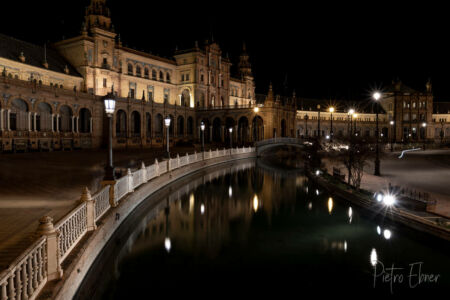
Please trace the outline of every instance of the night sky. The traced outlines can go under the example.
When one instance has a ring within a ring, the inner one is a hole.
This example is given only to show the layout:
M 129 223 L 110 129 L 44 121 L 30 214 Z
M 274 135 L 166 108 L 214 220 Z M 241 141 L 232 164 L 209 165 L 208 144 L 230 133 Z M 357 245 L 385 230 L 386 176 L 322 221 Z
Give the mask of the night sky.
M 278 1 L 272 3 L 254 2 L 253 7 L 243 7 L 244 1 L 235 2 L 231 1 L 183 2 L 185 6 L 178 6 L 171 1 L 108 0 L 116 30 L 121 35 L 123 43 L 130 47 L 168 57 L 172 55 L 177 45 L 179 49 L 192 47 L 197 39 L 201 44 L 212 36 L 236 64 L 244 41 L 246 42 L 253 68 L 258 93 L 266 93 L 269 81 L 273 82 L 276 93 L 284 94 L 284 83 L 287 77 L 288 95 L 295 89 L 298 96 L 329 99 L 366 99 L 370 90 L 390 84 L 392 79 L 400 78 L 405 84 L 424 91 L 426 79 L 432 78 L 435 101 L 450 101 L 450 91 L 447 87 L 450 79 L 450 42 L 450 19 L 445 8 L 422 3 L 414 4 L 410 2 L 397 6 L 379 1 L 370 4 L 363 0 L 360 5 L 338 3 L 331 6 L 325 2 L 314 4 L 310 1 L 285 3 Z M 73 36 L 79 33 L 85 9 L 90 0 L 77 1 L 35 1 L 31 3 L 14 1 L 0 19 L 0 32 L 21 39 L 39 44 Z

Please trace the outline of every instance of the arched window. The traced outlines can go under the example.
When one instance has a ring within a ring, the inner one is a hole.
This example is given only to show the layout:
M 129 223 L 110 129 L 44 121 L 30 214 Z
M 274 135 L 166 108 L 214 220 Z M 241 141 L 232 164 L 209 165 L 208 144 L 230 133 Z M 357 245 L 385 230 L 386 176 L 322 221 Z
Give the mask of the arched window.
M 171 82 L 170 75 L 168 72 L 166 75 L 166 82 L 170 83 Z
M 149 70 L 150 69 L 146 68 L 144 70 L 144 77 L 148 79 L 149 77 Z
M 158 137 L 162 137 L 163 133 L 163 116 L 161 114 L 157 114 L 155 120 L 154 128 L 155 132 L 155 135 Z
M 146 136 L 147 138 L 151 138 L 152 137 L 151 134 L 151 130 L 152 126 L 151 121 L 151 117 L 150 113 L 146 113 L 146 127 L 145 125 L 146 131 Z
M 188 106 L 190 102 L 190 95 L 189 90 L 185 89 L 186 90 L 183 90 L 180 101 L 180 106 Z
M 184 120 L 183 116 L 178 116 L 177 123 L 177 130 L 178 132 L 177 131 L 178 136 L 184 136 Z
M 141 128 L 140 115 L 137 111 L 133 111 L 131 115 L 131 133 L 133 137 L 135 137 L 140 136 Z
M 90 110 L 86 108 L 82 108 L 81 110 L 80 108 L 79 119 L 79 129 L 80 133 L 90 133 L 91 131 L 91 114 Z
M 162 71 L 160 71 L 159 74 L 159 79 L 160 81 L 164 81 L 164 75 Z
M 126 137 L 127 135 L 127 119 L 125 111 L 121 110 L 118 110 L 116 116 L 116 136 L 119 137 Z
M 133 65 L 130 63 L 128 63 L 128 75 L 133 75 Z
M 192 135 L 193 133 L 193 119 L 192 117 L 188 117 L 187 122 L 187 133 L 188 135 Z
M 152 80 L 157 80 L 157 74 L 156 70 L 152 70 Z
M 136 76 L 137 76 L 141 77 L 142 75 L 141 68 L 138 64 L 138 66 L 136 66 Z
M 52 127 L 52 115 L 51 117 L 52 111 L 51 106 L 46 103 L 42 102 L 38 104 L 36 118 L 36 130 L 39 131 L 51 131 Z
M 62 105 L 60 109 L 59 128 L 61 132 L 68 132 L 72 131 L 72 111 L 70 107 L 66 105 Z
M 10 115 L 10 129 L 14 131 L 15 130 L 27 130 L 28 128 L 28 106 L 26 102 L 24 100 L 20 99 L 14 99 L 12 103 L 12 105 Z

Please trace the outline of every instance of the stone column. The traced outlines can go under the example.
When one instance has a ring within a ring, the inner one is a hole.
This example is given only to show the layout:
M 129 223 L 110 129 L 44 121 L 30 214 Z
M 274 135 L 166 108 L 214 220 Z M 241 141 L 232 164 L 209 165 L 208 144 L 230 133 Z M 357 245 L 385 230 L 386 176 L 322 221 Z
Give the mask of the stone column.
M 34 113 L 34 121 L 33 119 L 34 123 L 34 130 L 36 133 L 37 129 L 37 113 Z
M 71 118 L 72 129 L 72 133 L 76 132 L 75 131 L 75 120 L 74 122 L 75 118 L 73 115 Z
M 0 131 L 3 131 L 3 113 L 4 109 L 0 109 Z
M 212 142 L 213 130 L 213 126 L 210 126 L 210 129 L 209 136 L 210 134 L 209 141 Z
M 31 112 L 28 112 L 28 131 L 31 131 Z
M 51 127 L 53 133 L 54 131 L 54 114 L 51 114 L 51 119 L 52 129 Z
M 238 134 L 239 136 L 238 131 L 238 125 L 235 125 L 234 128 L 234 133 L 235 131 L 234 138 L 234 143 L 237 144 L 238 138 Z
M 9 108 L 7 111 L 7 130 L 10 131 L 11 131 L 10 126 L 10 114 L 11 110 Z
M 221 127 L 221 141 L 224 142 L 225 138 L 225 127 L 223 124 Z
M 80 200 L 80 202 L 86 202 L 86 215 L 87 229 L 88 231 L 92 231 L 96 229 L 95 216 L 95 202 L 92 198 L 89 189 L 85 187 L 82 193 Z
M 76 133 L 79 133 L 79 116 L 77 116 L 76 119 Z
M 92 135 L 93 127 L 93 120 L 91 116 L 90 121 L 90 132 Z
M 58 113 L 56 116 L 56 132 L 59 132 L 60 127 L 59 129 L 59 122 L 60 116 Z
M 44 216 L 39 220 L 39 224 L 37 232 L 37 236 L 46 236 L 47 242 L 46 252 L 47 260 L 47 272 L 48 280 L 50 281 L 62 278 L 63 272 L 60 265 L 60 260 L 58 244 L 59 237 L 59 233 L 54 227 L 52 218 L 48 216 Z

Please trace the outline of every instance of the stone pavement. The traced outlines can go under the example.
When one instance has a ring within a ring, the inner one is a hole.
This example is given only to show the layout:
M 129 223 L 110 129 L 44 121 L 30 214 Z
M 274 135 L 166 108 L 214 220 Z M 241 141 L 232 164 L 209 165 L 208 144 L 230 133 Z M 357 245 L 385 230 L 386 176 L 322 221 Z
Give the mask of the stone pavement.
M 106 162 L 106 151 L 85 151 L 81 151 L 0 154 L 0 270 L 5 268 L 23 251 L 31 244 L 32 238 L 38 224 L 38 219 L 45 215 L 49 215 L 56 221 L 60 219 L 78 204 L 82 189 L 87 186 L 93 194 L 100 188 L 100 184 L 103 177 L 103 169 Z M 139 168 L 142 160 L 147 165 L 152 164 L 155 158 L 162 159 L 165 153 L 163 149 L 138 149 L 140 150 L 115 151 L 114 156 L 115 165 L 120 168 Z M 171 153 L 178 153 L 182 154 L 195 152 L 193 147 L 179 148 L 171 149 Z
M 407 152 L 401 159 L 399 158 L 400 152 L 389 153 L 384 153 L 381 162 L 381 177 L 373 176 L 374 166 L 372 161 L 368 162 L 362 179 L 361 188 L 374 192 L 388 189 L 389 183 L 409 188 L 418 192 L 426 192 L 430 194 L 430 199 L 438 201 L 433 212 L 446 217 L 450 217 L 450 150 L 425 150 L 427 151 Z M 345 167 L 338 161 L 324 160 L 329 173 L 332 174 L 332 170 L 333 166 L 340 167 L 342 174 L 347 174 Z

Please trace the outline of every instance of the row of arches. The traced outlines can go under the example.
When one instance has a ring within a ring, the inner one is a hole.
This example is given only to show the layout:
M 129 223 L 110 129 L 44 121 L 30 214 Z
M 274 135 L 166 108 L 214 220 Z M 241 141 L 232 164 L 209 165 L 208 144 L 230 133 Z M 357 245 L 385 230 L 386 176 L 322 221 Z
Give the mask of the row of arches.
M 148 79 L 157 80 L 164 82 L 164 81 L 170 83 L 171 81 L 171 76 L 169 72 L 163 72 L 161 69 L 159 72 L 155 69 L 151 69 L 148 67 L 142 67 L 142 66 L 138 64 L 134 65 L 132 63 L 128 63 L 127 66 L 127 71 L 128 75 L 134 76 L 143 77 Z
M 71 107 L 67 105 L 60 105 L 57 110 L 53 109 L 51 105 L 45 102 L 39 102 L 36 106 L 35 110 L 31 111 L 27 102 L 19 98 L 11 100 L 11 106 L 7 109 L 3 109 L 0 103 L 0 130 L 19 131 L 45 131 L 68 132 L 91 133 L 92 114 L 88 108 L 81 108 L 76 117 Z
M 164 124 L 164 117 L 161 113 L 157 113 L 152 119 L 152 115 L 147 111 L 143 119 L 140 112 L 136 111 L 132 111 L 129 117 L 129 122 L 128 119 L 127 114 L 124 110 L 120 109 L 116 112 L 115 123 L 115 131 L 117 137 L 141 137 L 143 132 L 147 138 L 154 138 L 163 137 L 165 127 Z M 193 117 L 189 116 L 186 119 L 184 116 L 180 115 L 175 118 L 172 114 L 168 114 L 171 120 L 171 124 L 169 128 L 169 134 L 178 136 L 193 135 L 194 133 L 194 121 Z
M 237 120 L 231 117 L 227 117 L 224 119 L 216 117 L 211 120 L 207 118 L 199 119 L 198 125 L 199 127 L 202 121 L 205 126 L 204 137 L 206 142 L 230 142 L 230 139 L 237 142 L 242 143 L 257 141 L 264 139 L 265 133 L 265 127 L 264 122 L 261 116 L 254 116 L 250 121 L 248 117 L 242 116 Z M 232 132 L 229 131 L 231 127 Z M 199 132 L 200 137 L 201 132 Z

